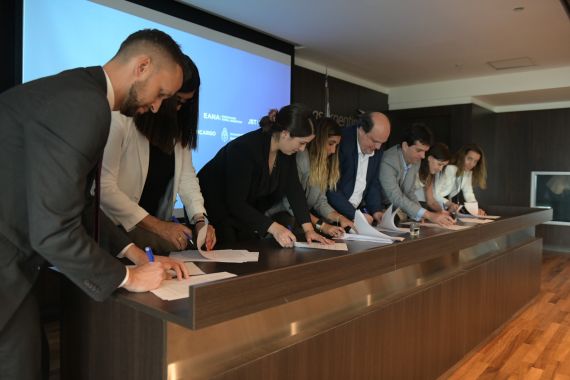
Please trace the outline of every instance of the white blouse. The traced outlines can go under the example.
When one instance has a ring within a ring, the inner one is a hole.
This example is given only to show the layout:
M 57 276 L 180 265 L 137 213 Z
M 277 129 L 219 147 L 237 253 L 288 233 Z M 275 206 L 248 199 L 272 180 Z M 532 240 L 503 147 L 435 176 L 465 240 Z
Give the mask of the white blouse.
M 463 175 L 458 177 L 456 175 L 458 169 L 456 165 L 448 165 L 443 172 L 440 179 L 436 184 L 436 188 L 435 189 L 437 198 L 446 198 L 449 200 L 455 196 L 461 191 L 463 192 L 463 196 L 466 202 L 476 202 L 476 199 L 474 195 L 472 184 L 472 172 L 463 172 Z

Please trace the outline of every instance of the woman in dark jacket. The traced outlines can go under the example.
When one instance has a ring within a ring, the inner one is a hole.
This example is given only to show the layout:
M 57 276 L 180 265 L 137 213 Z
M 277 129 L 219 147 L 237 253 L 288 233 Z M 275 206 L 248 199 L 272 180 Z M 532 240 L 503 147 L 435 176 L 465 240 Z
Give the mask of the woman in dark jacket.
M 304 192 L 299 182 L 295 157 L 295 153 L 304 150 L 306 146 L 314 137 L 314 128 L 309 109 L 299 105 L 293 104 L 285 107 L 278 111 L 274 110 L 260 120 L 261 129 L 247 133 L 230 142 L 218 152 L 216 156 L 204 166 L 198 175 L 210 220 L 216 227 L 218 240 L 225 244 L 260 237 L 269 232 L 281 246 L 287 247 L 292 246 L 296 239 L 294 234 L 286 227 L 274 221 L 263 213 L 284 196 L 289 200 L 296 218 L 303 227 L 307 241 L 331 242 L 316 232 L 311 223 Z

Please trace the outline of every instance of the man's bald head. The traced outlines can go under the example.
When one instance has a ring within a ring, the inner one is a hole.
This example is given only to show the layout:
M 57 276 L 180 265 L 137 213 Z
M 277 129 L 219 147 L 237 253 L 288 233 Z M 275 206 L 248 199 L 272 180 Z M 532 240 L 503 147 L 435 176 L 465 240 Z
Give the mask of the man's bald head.
M 359 142 L 361 150 L 366 154 L 371 154 L 376 150 L 380 149 L 381 145 L 387 141 L 390 134 L 391 128 L 390 122 L 387 116 L 379 112 L 371 112 L 361 116 L 359 127 Z

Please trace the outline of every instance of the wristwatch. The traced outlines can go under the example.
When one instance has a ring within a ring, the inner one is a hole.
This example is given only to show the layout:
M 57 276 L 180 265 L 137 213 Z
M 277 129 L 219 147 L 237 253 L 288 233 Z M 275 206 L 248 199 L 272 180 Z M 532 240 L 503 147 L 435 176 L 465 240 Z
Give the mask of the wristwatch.
M 202 214 L 204 215 L 194 217 L 190 220 L 190 224 L 195 226 L 197 224 L 201 222 L 202 222 L 208 225 L 209 221 L 206 214 Z
M 324 220 L 320 219 L 315 223 L 315 229 L 319 232 L 321 232 L 322 231 L 323 221 Z

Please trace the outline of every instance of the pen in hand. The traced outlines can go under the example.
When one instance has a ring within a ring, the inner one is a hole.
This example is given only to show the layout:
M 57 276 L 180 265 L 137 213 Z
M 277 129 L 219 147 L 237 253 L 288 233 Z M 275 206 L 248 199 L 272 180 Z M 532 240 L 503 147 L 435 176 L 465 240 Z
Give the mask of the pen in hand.
M 146 248 L 145 246 L 145 252 L 149 261 L 150 262 L 154 262 L 155 260 L 153 252 L 151 248 L 152 247 L 147 246 Z
M 191 243 L 189 244 L 194 245 L 194 243 L 191 237 L 186 233 L 185 233 L 187 240 Z M 180 224 L 179 220 L 174 216 L 172 216 L 171 219 L 172 222 L 178 224 Z

